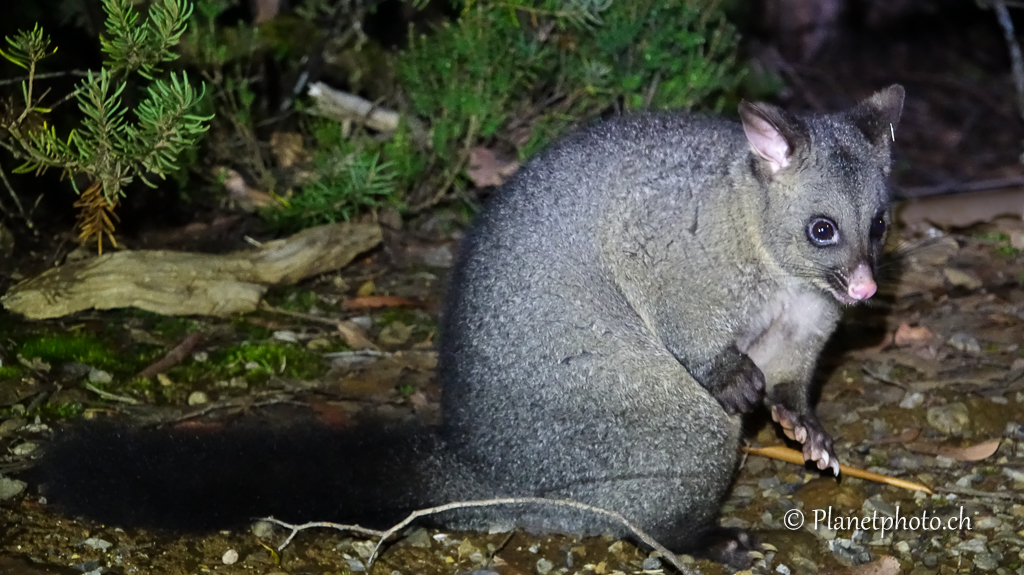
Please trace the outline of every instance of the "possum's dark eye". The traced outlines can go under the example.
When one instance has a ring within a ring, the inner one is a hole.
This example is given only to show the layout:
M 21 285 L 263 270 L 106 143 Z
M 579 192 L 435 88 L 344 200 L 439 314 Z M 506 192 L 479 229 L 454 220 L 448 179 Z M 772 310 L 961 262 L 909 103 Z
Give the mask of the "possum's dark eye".
M 807 228 L 808 239 L 816 246 L 823 247 L 833 245 L 838 242 L 839 236 L 835 223 L 830 219 L 822 217 L 812 219 Z
M 887 226 L 883 214 L 879 214 L 873 220 L 869 230 L 869 236 L 872 241 L 880 241 L 885 234 Z

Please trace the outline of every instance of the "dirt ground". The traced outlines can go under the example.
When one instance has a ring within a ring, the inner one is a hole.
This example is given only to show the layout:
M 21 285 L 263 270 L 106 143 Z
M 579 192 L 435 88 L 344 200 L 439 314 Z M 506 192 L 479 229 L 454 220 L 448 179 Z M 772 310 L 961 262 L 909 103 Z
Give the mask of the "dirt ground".
M 385 245 L 345 269 L 269 295 L 271 308 L 239 318 L 174 320 L 137 312 L 85 312 L 60 320 L 30 323 L 2 311 L 3 365 L 20 364 L 25 368 L 0 384 L 0 573 L 252 573 L 353 573 L 364 571 L 374 543 L 331 529 L 306 529 L 281 551 L 288 530 L 259 523 L 250 530 L 185 536 L 119 529 L 54 514 L 27 473 L 33 456 L 64 418 L 86 415 L 122 413 L 148 421 L 204 421 L 237 417 L 353 421 L 365 415 L 436 420 L 440 395 L 434 379 L 436 319 L 446 274 L 460 234 L 457 214 L 438 210 L 386 235 Z M 822 360 L 819 412 L 845 465 L 924 484 L 931 495 L 843 475 L 840 481 L 801 466 L 753 456 L 746 457 L 723 513 L 723 524 L 750 530 L 765 546 L 750 570 L 754 573 L 1024 573 L 1024 225 L 1019 217 L 990 218 L 953 231 L 918 223 L 901 231 L 882 291 L 869 305 L 850 312 Z M 903 82 L 909 95 L 896 137 L 895 190 L 905 197 L 956 193 L 974 183 L 1023 177 L 1024 128 L 1016 110 L 1005 45 L 992 17 L 930 20 L 899 30 L 852 33 L 809 64 L 786 63 L 784 104 L 796 108 L 838 109 L 888 83 Z M 376 575 L 444 574 L 486 569 L 505 575 L 609 575 L 673 571 L 667 563 L 630 542 L 556 535 L 449 533 L 415 527 L 401 531 L 369 570 Z M 202 333 L 201 342 L 161 380 L 142 385 L 130 376 L 181 343 L 191 333 Z M 337 319 L 351 320 L 380 351 L 372 354 L 346 351 L 345 336 L 332 326 Z M 71 334 L 83 350 L 76 360 L 47 359 L 46 341 L 55 334 Z M 749 423 L 750 446 L 782 445 L 785 440 L 764 414 Z M 24 277 L 53 259 L 59 246 L 18 259 L 14 277 Z M 702 573 L 722 573 L 723 566 L 682 557 Z M 38 341 L 39 357 L 18 357 L 24 340 Z M 368 298 L 393 295 L 387 307 L 371 307 Z M 42 407 L 42 417 L 23 415 Z

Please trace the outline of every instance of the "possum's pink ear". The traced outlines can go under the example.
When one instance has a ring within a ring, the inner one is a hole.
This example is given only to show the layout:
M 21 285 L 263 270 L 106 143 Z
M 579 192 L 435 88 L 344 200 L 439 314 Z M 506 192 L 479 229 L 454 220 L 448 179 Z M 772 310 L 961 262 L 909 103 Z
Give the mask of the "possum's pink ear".
M 739 106 L 739 112 L 745 134 L 752 149 L 760 158 L 764 160 L 772 173 L 788 167 L 794 154 L 802 143 L 797 126 L 792 123 L 780 109 L 768 105 L 743 101 Z

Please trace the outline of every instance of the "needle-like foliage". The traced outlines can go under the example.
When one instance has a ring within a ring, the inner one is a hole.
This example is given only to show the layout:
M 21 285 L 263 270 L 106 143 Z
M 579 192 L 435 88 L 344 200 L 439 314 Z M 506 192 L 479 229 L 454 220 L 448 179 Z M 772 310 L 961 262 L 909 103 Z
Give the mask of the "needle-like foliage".
M 187 0 L 156 0 L 144 19 L 134 8 L 129 0 L 102 0 L 107 16 L 107 34 L 99 40 L 108 59 L 98 72 L 90 71 L 65 100 L 74 98 L 81 114 L 80 125 L 61 136 L 56 128 L 44 119 L 51 110 L 40 105 L 41 97 L 36 95 L 36 69 L 39 61 L 54 53 L 49 39 L 39 27 L 6 38 L 9 49 L 0 53 L 7 60 L 29 71 L 23 85 L 23 113 L 7 121 L 5 127 L 11 135 L 13 144 L 1 144 L 24 162 L 15 172 L 39 172 L 55 167 L 71 177 L 73 183 L 83 175 L 89 184 L 78 199 L 80 236 L 83 240 L 94 238 L 101 251 L 104 235 L 114 243 L 114 209 L 123 195 L 125 187 L 137 178 L 150 185 L 152 176 L 163 177 L 177 169 L 179 154 L 196 145 L 212 117 L 197 115 L 196 110 L 205 90 L 192 88 L 185 73 L 170 73 L 158 78 L 160 64 L 178 58 L 171 50 L 180 40 L 193 7 Z M 145 97 L 130 111 L 121 99 L 133 72 L 146 79 Z M 31 115 L 43 117 L 41 122 L 26 122 Z

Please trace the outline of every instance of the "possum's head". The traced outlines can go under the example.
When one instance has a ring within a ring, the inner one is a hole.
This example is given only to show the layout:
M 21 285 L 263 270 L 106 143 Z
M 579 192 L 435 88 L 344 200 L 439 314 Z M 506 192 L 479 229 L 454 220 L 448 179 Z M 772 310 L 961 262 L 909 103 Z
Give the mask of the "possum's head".
M 770 105 L 741 102 L 739 110 L 744 130 L 751 148 L 751 168 L 762 189 L 760 209 L 761 238 L 765 247 L 787 273 L 829 293 L 842 304 L 854 304 L 870 297 L 876 292 L 875 274 L 877 262 L 891 222 L 890 195 L 887 184 L 891 161 L 890 149 L 903 104 L 904 89 L 897 84 L 875 94 L 850 110 L 832 115 L 794 117 Z

